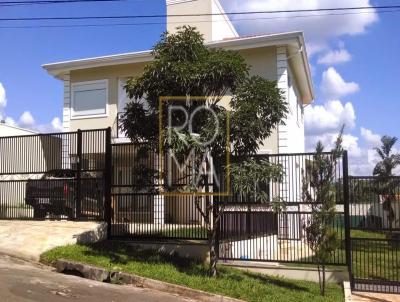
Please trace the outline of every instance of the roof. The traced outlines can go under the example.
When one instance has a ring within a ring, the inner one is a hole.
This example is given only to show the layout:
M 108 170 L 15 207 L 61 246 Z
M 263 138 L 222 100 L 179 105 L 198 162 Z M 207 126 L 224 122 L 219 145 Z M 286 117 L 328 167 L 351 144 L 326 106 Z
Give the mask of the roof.
M 302 92 L 305 103 L 311 103 L 314 98 L 313 86 L 303 33 L 301 32 L 288 32 L 284 33 L 234 38 L 218 41 L 209 42 L 205 44 L 210 47 L 222 48 L 230 50 L 239 50 L 273 46 L 288 46 L 288 57 L 291 61 L 293 67 L 304 79 Z M 153 60 L 152 50 L 133 52 L 111 55 L 74 60 L 51 63 L 42 65 L 45 70 L 54 77 L 61 79 L 63 74 L 73 70 L 77 70 L 115 65 L 148 62 Z
M 39 132 L 29 129 L 23 128 L 16 126 L 4 123 L 5 122 L 0 122 L 0 127 L 4 127 L 13 129 L 21 131 L 23 131 L 27 132 L 31 134 L 38 134 Z

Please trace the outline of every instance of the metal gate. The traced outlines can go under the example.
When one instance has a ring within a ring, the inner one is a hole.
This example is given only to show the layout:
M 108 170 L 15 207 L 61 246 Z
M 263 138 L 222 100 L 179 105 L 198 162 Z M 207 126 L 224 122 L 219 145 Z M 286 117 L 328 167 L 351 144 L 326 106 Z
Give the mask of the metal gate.
M 304 202 L 302 195 L 304 175 L 308 165 L 313 164 L 315 153 L 292 154 L 272 154 L 254 156 L 255 160 L 267 160 L 273 163 L 282 165 L 284 173 L 283 179 L 280 183 L 269 182 L 265 184 L 260 184 L 268 194 L 268 202 L 256 200 L 251 196 L 242 196 L 234 194 L 224 197 L 220 197 L 218 202 L 222 204 L 223 212 L 219 225 L 219 259 L 226 260 L 257 261 L 270 262 L 315 264 L 314 255 L 307 242 L 305 227 L 311 216 L 311 204 Z M 341 248 L 330 258 L 329 265 L 346 265 L 346 257 L 345 248 L 347 244 L 345 238 L 345 223 L 343 189 L 343 171 L 344 163 L 339 159 L 335 172 L 335 186 L 337 208 L 335 221 L 333 227 L 336 231 L 341 242 Z M 274 200 L 278 200 L 285 205 L 280 209 L 274 209 Z M 224 180 L 218 182 L 223 184 Z
M 54 133 L 23 136 L 0 137 L 0 219 L 38 220 L 47 219 L 95 220 L 103 220 L 105 213 L 105 201 L 107 169 L 106 154 L 107 144 L 111 140 L 110 129 L 102 129 L 98 130 L 87 130 L 65 133 Z
M 160 169 L 159 157 L 145 144 L 122 143 L 124 144 L 112 144 L 112 162 L 111 201 L 110 235 L 112 238 L 133 240 L 138 239 L 148 239 L 152 240 L 167 239 L 184 239 L 207 240 L 207 233 L 202 222 L 201 214 L 196 210 L 193 196 L 165 196 L 160 191 L 161 185 L 158 185 Z
M 350 206 L 349 209 L 351 236 L 351 265 L 350 270 L 352 289 L 359 291 L 372 291 L 377 292 L 400 293 L 400 219 L 400 177 L 394 177 L 382 180 L 375 177 L 357 177 L 349 177 Z M 393 190 L 387 190 L 389 184 Z

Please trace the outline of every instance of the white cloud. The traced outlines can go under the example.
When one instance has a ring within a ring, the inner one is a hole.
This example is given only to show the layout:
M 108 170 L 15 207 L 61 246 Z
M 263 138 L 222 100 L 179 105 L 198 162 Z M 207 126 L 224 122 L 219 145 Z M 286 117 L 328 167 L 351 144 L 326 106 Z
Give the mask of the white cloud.
M 326 49 L 329 39 L 347 35 L 355 35 L 364 33 L 369 25 L 374 23 L 379 19 L 376 11 L 371 9 L 354 12 L 345 12 L 345 14 L 338 14 L 339 12 L 287 13 L 271 14 L 258 14 L 250 16 L 239 15 L 232 18 L 237 29 L 242 35 L 257 34 L 264 34 L 291 31 L 304 31 L 308 45 L 307 46 L 310 54 Z M 222 2 L 226 11 L 230 12 L 249 11 L 295 10 L 296 9 L 312 9 L 331 8 L 360 6 L 367 7 L 371 6 L 370 0 L 300 0 L 296 1 L 288 0 L 223 0 Z M 236 19 L 252 19 L 250 20 L 234 21 Z
M 31 113 L 29 111 L 25 111 L 20 117 L 18 125 L 37 131 L 41 133 L 58 132 L 62 132 L 62 123 L 59 117 L 54 117 L 50 123 L 38 124 L 35 120 Z
M 6 107 L 7 101 L 6 96 L 6 92 L 4 87 L 2 83 L 0 81 L 0 114 L 3 108 L 4 109 Z
M 329 67 L 326 71 L 323 72 L 322 76 L 322 80 L 320 85 L 320 89 L 322 93 L 326 99 L 337 99 L 344 96 L 355 93 L 360 89 L 358 84 L 354 82 L 346 82 L 337 71 L 333 67 Z
M 381 136 L 372 132 L 372 131 L 363 127 L 360 128 L 361 136 L 367 144 L 368 145 L 373 147 L 377 147 L 380 146 L 381 143 L 380 138 L 381 140 Z
M 33 116 L 30 111 L 23 111 L 17 123 L 11 116 L 7 116 L 5 112 L 5 107 L 6 109 L 7 103 L 6 92 L 4 87 L 0 81 L 0 121 L 3 120 L 6 124 L 14 126 L 19 126 L 25 128 L 27 128 L 41 132 L 62 132 L 62 123 L 60 117 L 54 117 L 50 123 L 44 124 L 38 124 Z
M 343 147 L 348 151 L 349 159 L 349 173 L 353 175 L 372 175 L 373 168 L 379 160 L 375 151 L 370 148 L 374 146 L 379 142 L 380 136 L 365 128 L 361 127 L 361 138 L 351 134 L 348 132 L 356 127 L 356 117 L 352 103 L 347 103 L 343 105 L 341 101 L 337 100 L 334 101 L 328 101 L 323 105 L 307 106 L 305 112 L 306 151 L 314 151 L 317 142 L 321 141 L 327 152 L 333 148 L 339 131 L 342 125 L 345 124 L 345 133 L 343 136 Z
M 311 151 L 315 150 L 315 146 L 319 140 L 325 147 L 325 151 L 329 151 L 333 148 L 339 133 L 339 130 L 335 131 L 337 132 L 325 133 L 318 135 L 307 135 L 307 150 Z M 343 140 L 342 145 L 344 149 L 348 150 L 353 156 L 359 156 L 362 152 L 361 148 L 359 147 L 358 142 L 359 138 L 350 134 L 343 134 Z
M 17 126 L 17 125 L 16 121 L 12 118 L 10 117 L 6 117 L 5 119 L 5 123 L 12 126 Z
M 35 124 L 36 123 L 35 120 L 30 112 L 31 111 L 24 111 L 20 117 L 19 120 L 19 124 L 20 124 L 25 127 L 33 127 Z
M 343 105 L 341 101 L 337 100 L 327 101 L 324 105 L 311 105 L 305 108 L 305 127 L 307 135 L 317 135 L 325 133 L 331 133 L 337 131 L 344 123 L 347 129 L 353 129 L 355 126 L 355 121 L 356 117 L 352 103 L 348 102 Z
M 51 123 L 52 127 L 55 130 L 53 131 L 57 131 L 61 132 L 63 130 L 62 123 L 59 117 L 54 117 Z
M 349 171 L 350 175 L 361 175 L 365 176 L 372 175 L 373 168 L 378 160 L 373 149 L 364 148 L 359 145 L 359 138 L 350 134 L 343 134 L 343 148 L 348 151 L 349 161 Z M 311 152 L 315 150 L 315 146 L 318 141 L 321 141 L 325 148 L 325 151 L 330 151 L 333 147 L 338 135 L 338 131 L 335 132 L 322 134 L 318 135 L 306 135 L 306 143 L 307 151 Z
M 347 62 L 351 60 L 351 55 L 345 48 L 341 48 L 337 50 L 330 50 L 319 57 L 317 62 L 320 64 L 329 65 L 333 65 Z

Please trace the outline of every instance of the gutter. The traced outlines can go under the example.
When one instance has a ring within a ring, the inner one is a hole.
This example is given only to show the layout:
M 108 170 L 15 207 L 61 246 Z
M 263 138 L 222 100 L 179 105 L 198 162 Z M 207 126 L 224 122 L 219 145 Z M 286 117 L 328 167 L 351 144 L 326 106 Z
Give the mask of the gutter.
M 298 41 L 301 48 L 302 46 L 303 51 L 302 52 L 302 56 L 303 66 L 305 66 L 305 72 L 307 76 L 307 82 L 309 90 L 311 94 L 312 101 L 310 102 L 311 104 L 314 99 L 315 101 L 315 93 L 314 93 L 312 77 L 310 67 L 308 60 L 307 50 L 306 50 L 304 37 L 302 36 L 298 36 Z

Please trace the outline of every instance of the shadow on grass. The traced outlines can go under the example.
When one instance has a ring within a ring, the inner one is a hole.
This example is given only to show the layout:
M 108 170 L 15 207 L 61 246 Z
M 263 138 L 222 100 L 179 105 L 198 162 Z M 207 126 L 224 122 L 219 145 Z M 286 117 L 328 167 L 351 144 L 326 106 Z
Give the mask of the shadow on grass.
M 254 274 L 248 272 L 244 272 L 243 274 L 250 278 L 263 282 L 275 285 L 276 286 L 281 287 L 292 290 L 303 291 L 307 291 L 308 293 L 309 289 L 308 288 L 296 285 L 293 281 L 291 282 L 286 281 L 282 279 L 274 278 L 272 278 L 266 275 Z
M 160 264 L 166 264 L 173 265 L 177 271 L 178 271 L 189 276 L 200 277 L 208 277 L 209 275 L 208 266 L 200 262 L 185 258 L 179 257 L 173 254 L 162 253 L 150 250 L 142 250 L 121 242 L 105 241 L 99 243 L 87 245 L 91 250 L 84 252 L 87 257 L 100 256 L 107 257 L 110 261 L 110 266 L 126 265 L 132 262 L 142 262 L 155 265 Z M 238 283 L 245 280 L 261 282 L 271 284 L 285 289 L 309 292 L 308 288 L 295 284 L 295 282 L 286 281 L 281 279 L 244 271 L 236 271 L 232 273 L 234 270 L 222 267 L 219 270 L 217 279 L 221 279 L 230 280 Z
M 189 259 L 179 257 L 173 254 L 164 253 L 146 249 L 140 249 L 121 242 L 104 241 L 103 242 L 87 245 L 85 245 L 91 249 L 83 253 L 87 256 L 103 256 L 110 259 L 110 265 L 126 265 L 130 262 L 139 262 L 151 264 L 169 264 L 174 266 L 178 271 L 188 275 L 199 276 L 208 276 L 208 269 L 200 262 Z

